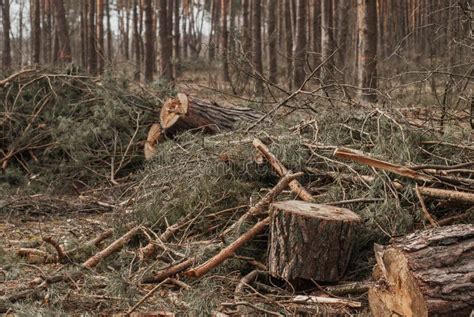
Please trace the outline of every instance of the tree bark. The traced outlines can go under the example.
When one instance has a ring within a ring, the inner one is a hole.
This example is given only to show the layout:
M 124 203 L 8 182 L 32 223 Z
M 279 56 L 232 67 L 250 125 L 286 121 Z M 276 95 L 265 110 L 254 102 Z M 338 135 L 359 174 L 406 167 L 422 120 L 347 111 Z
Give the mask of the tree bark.
M 474 307 L 474 225 L 469 224 L 437 228 L 413 233 L 405 237 L 395 239 L 388 247 L 376 246 L 375 250 L 377 263 L 372 274 L 377 283 L 369 291 L 369 304 L 374 317 L 391 316 L 468 316 Z
M 31 2 L 32 6 L 31 11 L 32 9 L 32 28 L 31 32 L 32 46 L 32 62 L 35 64 L 40 64 L 41 41 L 41 20 L 40 0 L 35 0 Z
M 97 51 L 96 47 L 95 28 L 95 18 L 96 0 L 86 0 L 89 2 L 88 9 L 89 9 L 88 16 L 88 38 L 89 36 L 88 43 L 89 52 L 88 61 L 88 71 L 92 74 L 97 74 Z
M 103 72 L 105 63 L 104 34 L 105 34 L 104 29 L 104 13 L 105 7 L 104 0 L 97 0 L 97 9 L 96 32 L 97 45 L 98 67 L 98 72 L 101 73 Z
M 242 47 L 244 55 L 249 59 L 251 59 L 252 53 L 251 55 L 252 46 L 251 35 L 250 12 L 250 0 L 243 0 L 242 3 L 242 21 L 243 19 L 242 28 L 242 32 L 243 36 L 242 41 Z
M 330 57 L 333 53 L 335 49 L 335 45 L 333 33 L 333 13 L 332 0 L 321 0 L 321 46 L 322 60 L 326 60 L 326 63 L 323 68 L 321 72 L 321 79 L 324 84 L 329 84 L 333 82 L 334 68 L 334 58 Z
M 177 62 L 179 63 L 181 57 L 180 42 L 180 11 L 181 1 L 179 0 L 174 0 L 174 20 L 173 24 L 174 28 L 174 38 L 173 36 L 174 42 L 174 55 Z
M 66 20 L 66 15 L 63 0 L 54 0 L 55 12 L 55 16 L 56 22 L 58 29 L 59 51 L 59 61 L 65 63 L 70 63 L 72 60 L 71 48 L 69 35 L 69 31 L 68 24 Z
M 257 120 L 263 115 L 249 108 L 225 108 L 215 103 L 195 98 L 179 93 L 177 99 L 170 99 L 163 105 L 160 116 L 161 126 L 167 136 L 171 136 L 178 132 L 193 129 L 202 129 L 208 133 L 215 133 L 234 129 L 235 123 L 242 122 L 252 122 Z
M 363 100 L 369 102 L 376 102 L 377 98 L 376 89 L 377 89 L 376 78 L 377 74 L 376 70 L 377 42 L 377 15 L 376 0 L 358 0 L 358 12 L 357 17 L 358 25 L 358 35 L 359 39 L 358 44 L 358 75 L 359 97 Z
M 229 37 L 227 25 L 228 5 L 228 0 L 221 0 L 221 42 L 222 59 L 223 67 L 223 78 L 225 82 L 230 82 L 230 78 L 228 58 L 228 45 Z
M 113 60 L 113 41 L 111 25 L 110 4 L 110 0 L 105 0 L 106 13 L 107 25 L 107 61 L 110 65 L 111 64 Z
M 278 57 L 277 48 L 277 41 L 278 37 L 277 28 L 277 0 L 273 1 L 269 1 L 267 9 L 268 31 L 268 51 L 269 73 L 269 80 L 273 83 L 277 83 L 277 55 Z
M 9 0 L 0 0 L 0 4 L 2 7 L 2 15 L 3 35 L 3 39 L 2 62 L 2 67 L 5 71 L 11 67 L 12 59 L 11 54 L 10 31 L 11 26 L 10 21 L 10 9 Z
M 144 76 L 145 82 L 149 83 L 149 82 L 153 81 L 154 56 L 153 19 L 153 11 L 152 0 L 145 0 L 144 3 L 145 27 L 145 59 L 144 63 L 145 67 L 144 72 Z M 160 1 L 160 3 L 165 2 L 165 8 L 166 6 L 166 1 Z M 134 40 L 138 41 L 138 37 Z M 165 22 L 166 29 L 167 27 Z M 162 27 L 160 24 L 160 28 Z
M 294 59 L 294 72 L 293 76 L 294 86 L 297 87 L 301 86 L 305 78 L 305 73 L 304 69 L 306 62 L 306 55 L 307 35 L 306 28 L 307 4 L 307 0 L 297 0 L 297 8 L 296 39 L 293 51 Z
M 256 79 L 255 86 L 255 92 L 256 96 L 262 96 L 264 91 L 263 81 L 259 78 L 263 74 L 262 51 L 262 38 L 261 34 L 262 30 L 261 17 L 261 0 L 252 0 L 253 19 L 252 28 L 253 37 L 252 41 L 253 47 L 253 63 L 254 71 Z
M 133 5 L 132 3 L 133 9 L 132 15 L 133 31 L 132 29 L 133 35 L 133 50 L 135 59 L 135 63 L 134 80 L 139 81 L 140 81 L 141 75 L 141 48 L 140 44 L 141 42 L 140 35 L 138 27 L 138 0 L 133 0 Z
M 278 202 L 271 205 L 270 210 L 271 217 L 268 259 L 268 269 L 271 274 L 282 279 L 296 282 L 302 279 L 330 282 L 338 281 L 342 278 L 347 268 L 356 236 L 356 228 L 361 220 L 359 216 L 349 210 L 332 206 L 314 204 L 295 200 Z
M 291 27 L 291 0 L 281 0 L 285 2 L 284 7 L 285 5 L 285 14 L 284 12 L 285 18 L 284 17 L 285 25 L 285 37 L 286 59 L 287 60 L 286 67 L 286 75 L 288 79 L 292 78 L 293 72 L 293 35 Z M 288 80 L 289 89 L 291 89 L 293 81 L 292 80 Z
M 172 72 L 171 53 L 172 55 L 171 30 L 168 30 L 168 24 L 167 1 L 163 0 L 164 1 L 159 1 L 160 6 L 159 9 L 159 31 L 160 43 L 161 77 L 168 81 L 172 81 L 173 79 Z

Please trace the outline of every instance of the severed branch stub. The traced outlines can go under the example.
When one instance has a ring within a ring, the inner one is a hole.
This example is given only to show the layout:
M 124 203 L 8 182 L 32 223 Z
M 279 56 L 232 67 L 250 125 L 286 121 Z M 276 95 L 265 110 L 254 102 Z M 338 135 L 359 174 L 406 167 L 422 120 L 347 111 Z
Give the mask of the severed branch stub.
M 268 217 L 254 225 L 252 228 L 245 233 L 232 243 L 223 249 L 215 256 L 199 266 L 191 269 L 184 273 L 189 277 L 199 278 L 223 262 L 227 259 L 233 256 L 234 252 L 236 251 L 246 243 L 252 239 L 257 235 L 264 231 L 270 221 L 270 217 Z
M 277 159 L 275 155 L 271 153 L 266 145 L 259 139 L 255 138 L 253 142 L 254 147 L 262 153 L 262 154 L 268 161 L 272 167 L 281 178 L 288 173 L 288 169 Z M 305 201 L 313 201 L 314 197 L 295 179 L 290 182 L 289 185 L 290 189 L 296 194 L 297 194 L 299 198 Z

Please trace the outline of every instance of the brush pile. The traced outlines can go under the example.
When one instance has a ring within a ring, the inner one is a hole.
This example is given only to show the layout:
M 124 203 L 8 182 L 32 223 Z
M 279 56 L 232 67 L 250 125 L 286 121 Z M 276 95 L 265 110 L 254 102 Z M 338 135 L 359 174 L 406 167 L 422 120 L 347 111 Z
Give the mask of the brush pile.
M 2 98 L 9 101 L 3 111 L 8 114 L 1 123 L 7 132 L 0 138 L 4 167 L 14 164 L 26 170 L 32 169 L 36 161 L 63 165 L 63 170 L 56 173 L 90 184 L 84 177 L 106 179 L 115 185 L 94 194 L 110 197 L 112 192 L 115 200 L 95 198 L 94 204 L 113 211 L 114 222 L 105 221 L 91 231 L 83 228 L 79 216 L 74 236 L 67 229 L 50 232 L 34 245 L 9 244 L 0 255 L 5 282 L 0 291 L 5 308 L 26 314 L 41 305 L 41 311 L 125 313 L 144 312 L 213 314 L 219 316 L 238 314 L 288 315 L 293 314 L 368 314 L 367 291 L 376 287 L 370 276 L 377 259 L 374 244 L 386 245 L 391 238 L 431 228 L 440 229 L 450 224 L 472 223 L 474 186 L 474 145 L 464 126 L 449 126 L 442 135 L 434 129 L 411 125 L 400 113 L 378 109 L 360 109 L 356 115 L 347 112 L 322 109 L 316 118 L 309 116 L 298 122 L 277 124 L 247 131 L 246 126 L 239 126 L 233 131 L 208 135 L 201 131 L 181 131 L 169 139 L 161 139 L 154 155 L 140 171 L 135 168 L 136 160 L 141 160 L 145 130 L 154 121 L 144 117 L 143 110 L 156 108 L 151 99 L 143 99 L 141 92 L 123 99 L 123 90 L 80 77 L 28 74 L 12 79 Z M 267 212 L 283 206 L 272 202 L 293 200 L 332 206 L 329 210 L 349 209 L 359 224 L 342 277 L 331 283 L 313 279 L 290 281 L 270 273 L 267 252 L 272 241 L 268 226 L 272 216 Z M 41 268 L 42 272 L 5 264 L 15 258 L 20 255 Z M 4 198 L 0 210 L 16 205 Z M 29 87 L 35 87 L 29 97 L 23 91 Z M 19 106 L 18 101 L 31 105 L 29 110 Z M 100 125 L 97 116 L 111 120 Z M 80 196 L 84 199 L 91 191 L 82 191 Z M 57 132 L 71 131 L 73 136 Z M 78 166 L 72 172 L 69 164 Z

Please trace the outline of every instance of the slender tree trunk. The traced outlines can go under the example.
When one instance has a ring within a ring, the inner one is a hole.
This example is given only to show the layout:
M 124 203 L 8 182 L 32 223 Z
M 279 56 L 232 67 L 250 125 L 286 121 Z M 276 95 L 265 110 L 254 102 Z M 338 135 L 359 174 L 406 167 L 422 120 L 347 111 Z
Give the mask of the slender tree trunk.
M 296 34 L 296 38 L 293 55 L 295 59 L 295 63 L 293 79 L 295 87 L 299 87 L 303 82 L 305 78 L 305 73 L 304 69 L 306 61 L 306 57 L 307 35 L 306 28 L 307 4 L 307 0 L 297 0 L 297 13 Z
M 256 79 L 255 88 L 255 92 L 257 96 L 263 96 L 264 89 L 263 82 L 260 78 L 261 75 L 263 75 L 262 50 L 262 38 L 261 31 L 262 27 L 261 20 L 261 0 L 252 0 L 252 10 L 253 18 L 252 29 L 253 37 L 252 41 L 253 45 L 253 65 L 255 73 Z
M 24 4 L 23 0 L 19 0 L 19 16 L 18 35 L 19 33 L 18 46 L 19 58 L 18 63 L 21 68 L 23 65 L 23 18 Z
M 333 17 L 332 0 L 321 0 L 321 40 L 322 60 L 326 61 L 322 72 L 321 73 L 321 77 L 323 84 L 329 84 L 332 80 L 334 65 L 334 58 L 330 57 L 333 53 L 335 49 L 335 46 L 333 34 Z
M 107 59 L 109 64 L 111 64 L 113 59 L 113 42 L 111 24 L 110 5 L 110 0 L 105 0 L 107 25 Z
M 89 0 L 88 10 L 89 8 L 88 17 L 88 35 L 89 37 L 88 42 L 89 50 L 88 71 L 92 74 L 97 74 L 97 52 L 95 32 L 96 27 L 95 26 L 95 20 L 96 12 L 95 14 L 96 4 L 96 0 Z
M 179 0 L 174 0 L 174 19 L 173 23 L 174 29 L 174 54 L 176 61 L 178 65 L 181 57 L 180 44 L 180 13 L 181 1 Z
M 230 82 L 229 66 L 228 61 L 228 36 L 227 19 L 228 1 L 230 0 L 221 0 L 221 41 L 222 58 L 223 66 L 223 77 L 224 81 L 229 82 Z
M 278 57 L 277 50 L 277 39 L 278 37 L 276 21 L 277 23 L 277 1 L 268 1 L 267 13 L 268 19 L 267 17 L 268 25 L 268 51 L 269 73 L 269 80 L 274 83 L 278 82 L 277 81 L 277 55 Z
M 68 28 L 68 24 L 66 20 L 66 15 L 63 0 L 54 0 L 55 14 L 55 18 L 56 24 L 58 28 L 59 54 L 59 62 L 70 63 L 72 60 L 71 48 Z
M 348 21 L 349 15 L 349 7 L 350 1 L 339 0 L 337 10 L 337 20 L 335 21 L 335 25 L 337 22 L 337 43 L 339 50 L 336 56 L 337 58 L 336 65 L 343 73 L 343 78 L 345 74 L 344 69 L 346 64 L 345 61 L 346 47 L 346 43 L 347 35 L 349 31 L 349 25 Z
M 2 7 L 2 13 L 3 35 L 3 41 L 2 62 L 2 66 L 4 70 L 10 69 L 12 62 L 11 52 L 10 33 L 10 27 L 11 29 L 10 20 L 10 7 L 9 0 L 0 0 L 0 4 Z
M 52 0 L 43 0 L 42 26 L 43 25 L 42 29 L 43 37 L 42 35 L 43 43 L 42 51 L 43 59 L 44 63 L 48 64 L 51 63 L 52 57 L 53 25 L 52 16 Z M 20 21 L 20 25 L 24 23 Z M 82 10 L 82 5 L 81 8 Z
M 159 29 L 160 45 L 161 77 L 168 81 L 173 81 L 172 72 L 172 62 L 171 64 L 172 45 L 170 31 L 172 30 L 168 30 L 168 24 L 167 1 L 163 0 L 159 2 L 160 6 L 159 11 Z
M 321 51 L 321 4 L 320 0 L 313 0 L 312 25 L 312 50 L 313 56 L 312 60 L 313 64 L 313 67 L 317 67 L 321 60 L 320 61 L 319 55 Z
M 124 50 L 125 56 L 124 56 L 127 61 L 130 59 L 130 8 L 131 0 L 125 0 L 125 25 L 124 32 L 125 30 L 124 37 Z
M 133 49 L 135 60 L 135 65 L 134 80 L 139 81 L 140 81 L 141 65 L 140 41 L 140 36 L 138 26 L 138 0 L 133 0 L 133 5 L 132 3 L 133 9 L 132 17 L 133 29 Z
M 35 64 L 40 64 L 41 41 L 41 20 L 40 0 L 35 0 L 31 2 L 32 6 L 32 28 L 31 32 L 32 42 L 32 62 Z
M 242 41 L 242 47 L 244 55 L 248 58 L 251 59 L 252 54 L 251 53 L 252 48 L 251 45 L 252 41 L 251 40 L 251 33 L 250 12 L 250 0 L 243 0 L 242 7 L 243 31 L 242 29 L 243 36 Z
M 149 83 L 149 82 L 153 81 L 154 55 L 153 22 L 153 11 L 152 0 L 144 0 L 145 27 L 145 68 L 144 72 L 145 82 Z M 159 2 L 165 2 L 164 0 Z M 135 39 L 137 42 L 138 38 Z
M 291 25 L 291 0 L 281 0 L 285 2 L 285 14 L 284 12 L 285 18 L 285 37 L 286 59 L 287 60 L 286 67 L 286 78 L 291 79 L 293 74 L 293 35 Z M 292 89 L 293 80 L 288 80 L 289 89 Z
M 81 30 L 80 28 L 81 46 L 81 63 L 83 68 L 86 69 L 88 64 L 88 44 L 87 27 L 88 23 L 87 22 L 87 1 L 85 1 L 83 6 L 81 4 L 80 23 Z
M 358 83 L 360 90 L 361 88 L 359 95 L 361 99 L 370 102 L 376 102 L 377 100 L 376 87 L 377 89 L 376 78 L 377 74 L 376 69 L 377 45 L 377 19 L 376 0 L 358 0 L 358 17 L 359 49 L 358 76 Z
M 104 69 L 105 60 L 104 39 L 104 11 L 105 7 L 104 0 L 96 0 L 97 8 L 96 31 L 97 44 L 98 64 L 98 73 L 102 73 Z
M 184 59 L 188 58 L 188 47 L 189 49 L 188 42 L 188 33 L 187 29 L 188 25 L 189 9 L 189 5 L 187 1 L 190 1 L 188 0 L 183 0 L 183 6 L 182 10 L 183 12 L 182 33 L 182 54 Z

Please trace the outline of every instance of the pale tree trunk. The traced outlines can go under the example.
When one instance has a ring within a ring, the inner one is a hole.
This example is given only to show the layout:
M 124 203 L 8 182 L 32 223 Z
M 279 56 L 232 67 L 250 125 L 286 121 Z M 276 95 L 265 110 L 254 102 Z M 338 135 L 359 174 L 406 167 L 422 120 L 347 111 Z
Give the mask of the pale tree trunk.
M 88 10 L 89 8 L 88 17 L 88 38 L 89 36 L 88 43 L 89 50 L 88 63 L 88 71 L 92 74 L 97 74 L 97 52 L 96 48 L 95 27 L 95 18 L 96 0 L 86 0 L 89 1 Z
M 322 60 L 326 62 L 321 73 L 321 79 L 324 84 L 328 84 L 333 81 L 332 77 L 334 72 L 334 59 L 332 55 L 335 49 L 335 46 L 333 34 L 333 15 L 332 0 L 321 0 L 321 46 Z
M 99 73 L 102 73 L 104 68 L 105 60 L 105 55 L 104 57 L 105 52 L 104 47 L 104 22 L 103 24 L 104 16 L 104 8 L 105 10 L 104 0 L 96 0 L 97 2 L 97 9 L 96 32 L 97 43 L 98 65 L 98 69 Z
M 144 76 L 145 82 L 149 83 L 149 82 L 153 81 L 154 56 L 153 21 L 153 11 L 152 0 L 144 0 L 145 27 L 145 60 L 144 65 L 145 63 Z M 138 41 L 137 37 L 134 41 Z M 159 2 L 165 2 L 164 0 Z
M 66 63 L 70 63 L 72 60 L 71 48 L 68 28 L 68 24 L 66 20 L 65 8 L 64 5 L 63 0 L 54 0 L 55 14 L 55 18 L 56 24 L 58 28 L 59 54 L 59 61 Z
M 252 41 L 253 45 L 253 65 L 256 79 L 255 86 L 255 92 L 257 96 L 262 96 L 264 88 L 263 82 L 260 78 L 261 75 L 263 75 L 262 52 L 262 47 L 261 24 L 261 0 L 252 0 L 252 10 L 253 18 L 252 29 L 253 37 Z
M 138 0 L 133 0 L 133 5 L 132 3 L 133 9 L 132 17 L 133 29 L 133 49 L 135 60 L 135 65 L 134 80 L 139 81 L 140 81 L 141 65 L 140 40 L 140 36 L 138 26 Z
M 9 0 L 0 0 L 0 4 L 2 7 L 2 13 L 3 35 L 3 39 L 2 62 L 2 66 L 4 70 L 9 69 L 12 63 L 11 51 L 10 34 L 10 9 Z
M 269 80 L 273 83 L 277 83 L 277 55 L 278 57 L 277 50 L 277 38 L 278 38 L 276 21 L 277 19 L 277 0 L 268 2 L 267 12 L 268 20 L 268 51 L 269 73 Z
M 105 0 L 106 13 L 107 25 L 107 59 L 109 64 L 111 64 L 113 59 L 113 42 L 111 24 L 110 5 L 110 0 Z
M 376 69 L 377 45 L 377 19 L 376 0 L 358 0 L 358 34 L 359 38 L 358 49 L 358 76 L 359 96 L 362 100 L 370 102 L 376 102 L 377 100 L 376 87 L 377 89 L 376 78 L 377 74 Z
M 40 11 L 40 0 L 33 0 L 31 3 L 32 7 L 30 8 L 32 11 L 32 27 L 31 31 L 32 47 L 32 62 L 35 64 L 40 64 L 41 40 L 41 25 L 40 16 L 41 18 Z
M 230 82 L 229 66 L 228 61 L 228 38 L 227 19 L 228 1 L 230 0 L 221 0 L 221 41 L 222 60 L 223 64 L 223 77 L 224 81 L 229 82 Z
M 173 80 L 172 73 L 172 66 L 171 59 L 172 53 L 171 30 L 168 30 L 168 26 L 167 1 L 163 0 L 158 2 L 160 6 L 159 11 L 159 27 L 160 49 L 161 73 L 161 77 L 166 80 L 171 81 Z
M 285 3 L 285 8 L 284 12 L 285 18 L 285 39 L 286 57 L 287 61 L 286 68 L 286 76 L 288 79 L 292 78 L 293 70 L 293 35 L 291 27 L 291 0 L 283 0 Z M 288 80 L 289 89 L 293 88 L 292 87 L 292 80 Z
M 306 33 L 307 0 L 297 0 L 297 12 L 296 35 L 294 49 L 293 56 L 294 54 L 294 72 L 293 79 L 295 87 L 299 87 L 303 82 L 305 78 L 305 73 L 304 69 L 306 61 L 307 31 Z

